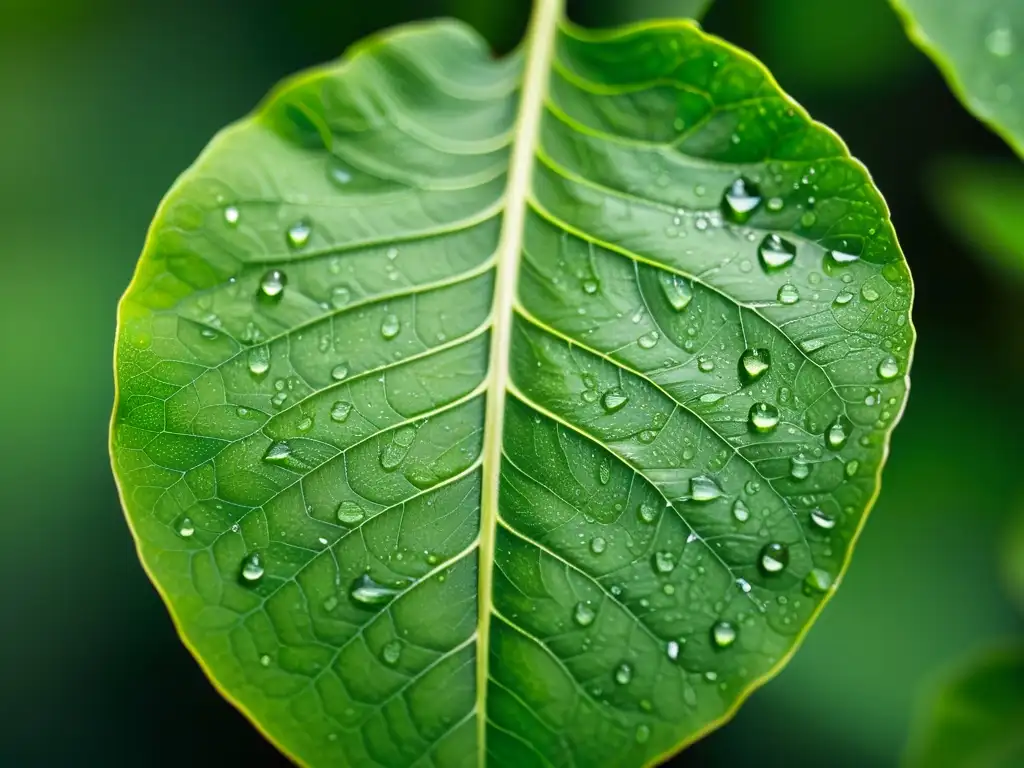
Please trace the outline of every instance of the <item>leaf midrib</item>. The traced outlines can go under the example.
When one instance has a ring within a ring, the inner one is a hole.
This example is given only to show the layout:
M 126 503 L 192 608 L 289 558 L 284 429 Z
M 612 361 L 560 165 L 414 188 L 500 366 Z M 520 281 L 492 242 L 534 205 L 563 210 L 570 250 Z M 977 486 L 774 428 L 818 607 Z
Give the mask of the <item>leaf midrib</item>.
M 498 265 L 495 285 L 494 316 L 488 374 L 488 397 L 485 415 L 479 548 L 478 630 L 476 692 L 478 765 L 486 765 L 487 735 L 486 701 L 489 673 L 489 633 L 492 608 L 491 603 L 506 393 L 509 380 L 511 336 L 516 289 L 535 154 L 554 52 L 557 25 L 562 16 L 563 0 L 536 0 L 527 36 L 523 85 L 515 128 L 516 136 L 512 151 L 505 212 L 497 250 Z

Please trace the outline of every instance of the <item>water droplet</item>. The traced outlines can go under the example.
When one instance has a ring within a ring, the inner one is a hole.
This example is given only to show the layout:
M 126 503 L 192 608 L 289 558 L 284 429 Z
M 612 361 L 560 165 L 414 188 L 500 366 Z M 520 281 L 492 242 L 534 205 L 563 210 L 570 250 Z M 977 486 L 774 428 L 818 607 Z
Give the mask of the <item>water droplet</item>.
M 236 206 L 232 205 L 226 207 L 223 212 L 224 221 L 230 226 L 234 227 L 240 222 L 240 211 Z
M 657 551 L 652 558 L 652 562 L 655 572 L 661 574 L 667 574 L 672 572 L 675 568 L 676 564 L 675 557 L 671 552 L 665 551 Z
M 891 380 L 895 378 L 899 375 L 899 367 L 895 358 L 890 355 L 880 362 L 877 368 L 877 372 L 880 378 L 885 381 Z
M 344 379 L 348 376 L 348 366 L 343 363 L 335 366 L 331 372 L 331 377 L 336 381 L 340 381 Z
M 761 433 L 768 433 L 775 429 L 778 425 L 780 420 L 780 414 L 778 408 L 768 403 L 760 402 L 754 404 L 749 411 L 748 417 L 751 428 L 755 431 Z
M 325 611 L 330 612 L 336 608 L 338 604 L 338 600 L 336 596 L 332 595 L 325 599 L 323 603 L 323 607 Z
M 739 372 L 741 380 L 748 385 L 753 383 L 760 379 L 770 369 L 770 352 L 764 348 L 752 348 L 744 351 L 740 357 L 739 366 Z
M 704 475 L 700 475 L 690 478 L 690 497 L 692 501 L 699 502 L 707 502 L 717 499 L 722 496 L 723 492 L 721 488 L 718 484 L 712 477 Z
M 777 294 L 777 300 L 784 305 L 792 305 L 798 303 L 800 299 L 799 291 L 795 286 L 789 283 L 787 283 L 781 286 Z
M 394 666 L 399 660 L 403 646 L 399 640 L 391 640 L 382 647 L 381 654 L 381 658 L 384 663 L 390 666 Z
M 778 573 L 785 569 L 789 561 L 789 552 L 787 547 L 781 543 L 773 542 L 764 546 L 761 551 L 759 563 L 762 571 L 770 576 Z
M 861 287 L 861 297 L 867 302 L 871 303 L 877 300 L 880 296 L 877 290 L 867 284 Z
M 808 574 L 805 580 L 805 584 L 811 590 L 820 592 L 824 592 L 830 589 L 833 584 L 833 577 L 826 571 L 819 568 L 813 568 Z
M 637 344 L 643 349 L 652 349 L 657 344 L 660 337 L 659 333 L 656 331 L 652 331 L 640 336 L 637 340 Z
M 737 499 L 734 504 L 732 510 L 733 517 L 739 522 L 743 523 L 749 519 L 750 515 L 749 509 L 741 499 Z
M 598 474 L 599 483 L 606 486 L 610 479 L 611 468 L 611 464 L 609 459 L 606 457 L 599 463 Z
M 596 293 L 598 289 L 598 284 L 596 280 L 592 279 L 587 279 L 582 281 L 581 285 L 583 290 L 587 294 L 592 295 Z
M 666 651 L 669 659 L 674 661 L 678 659 L 680 651 L 680 644 L 675 640 L 667 642 Z
M 296 429 L 300 432 L 306 432 L 310 430 L 314 424 L 314 420 L 310 417 L 308 417 L 303 419 L 296 425 Z
M 262 295 L 270 299 L 275 299 L 281 296 L 287 284 L 287 277 L 281 270 L 275 269 L 271 269 L 266 272 L 261 279 L 260 284 L 260 290 Z
M 824 530 L 832 530 L 836 524 L 835 518 L 819 508 L 813 508 L 810 513 L 810 518 L 813 524 L 818 528 Z
M 601 554 L 606 551 L 607 543 L 603 537 L 595 537 L 591 540 L 590 547 L 591 551 L 595 554 Z
M 241 575 L 244 581 L 251 583 L 258 582 L 263 576 L 265 571 L 260 554 L 255 552 L 248 555 L 243 561 L 241 569 Z
M 290 227 L 287 232 L 287 244 L 293 248 L 302 248 L 308 243 L 312 230 L 312 225 L 308 220 L 304 219 L 297 222 Z
M 656 520 L 658 512 L 656 508 L 650 505 L 642 504 L 638 510 L 638 516 L 641 522 L 647 524 L 651 524 Z
M 852 422 L 846 417 L 840 414 L 829 426 L 825 433 L 825 441 L 828 448 L 834 451 L 841 450 L 847 442 L 852 432 Z
M 582 627 L 586 627 L 592 624 L 596 617 L 596 611 L 584 602 L 579 602 L 575 607 L 573 617 L 576 624 Z
M 248 366 L 251 373 L 257 376 L 261 376 L 267 373 L 270 367 L 270 356 L 268 347 L 264 346 L 250 348 L 247 357 Z
M 193 521 L 188 516 L 184 516 L 179 521 L 177 527 L 177 534 L 184 538 L 189 538 L 195 533 L 195 527 Z
M 760 191 L 755 183 L 743 177 L 738 177 L 725 191 L 722 201 L 722 211 L 725 217 L 735 223 L 744 223 L 753 215 L 762 200 Z
M 388 314 L 383 318 L 380 330 L 382 337 L 389 340 L 397 336 L 401 329 L 401 324 L 398 317 L 394 314 Z
M 398 594 L 400 590 L 381 584 L 372 579 L 369 575 L 364 573 L 354 580 L 350 588 L 349 594 L 353 601 L 363 606 L 381 606 L 387 604 Z
M 621 685 L 626 685 L 631 681 L 633 673 L 632 666 L 626 662 L 622 662 L 616 669 L 614 675 L 615 682 Z
M 795 480 L 804 480 L 809 477 L 811 470 L 811 464 L 805 457 L 799 455 L 791 458 L 790 463 L 790 477 Z
M 762 241 L 758 249 L 759 258 L 764 269 L 769 272 L 781 269 L 793 262 L 796 256 L 797 250 L 795 245 L 776 234 L 769 234 Z
M 640 744 L 643 744 L 647 742 L 650 736 L 650 727 L 644 724 L 637 725 L 635 736 L 636 742 Z
M 263 457 L 265 461 L 272 463 L 283 463 L 292 457 L 292 451 L 290 445 L 284 441 L 279 441 L 270 445 Z
M 332 420 L 338 423 L 344 423 L 349 417 L 353 408 L 352 404 L 344 401 L 338 401 L 333 404 L 330 414 Z
M 738 633 L 736 627 L 728 621 L 719 621 L 712 627 L 711 634 L 712 640 L 715 646 L 721 649 L 728 648 L 736 641 Z
M 999 58 L 1009 57 L 1013 53 L 1015 44 L 1013 32 L 1008 20 L 1002 14 L 995 17 L 991 28 L 985 38 L 985 46 L 989 53 Z
M 848 462 L 845 467 L 845 474 L 849 477 L 854 477 L 859 470 L 860 465 L 858 460 L 855 459 Z
M 714 361 L 709 358 L 701 357 L 698 362 L 698 368 L 701 372 L 708 373 L 713 371 L 715 366 Z
M 784 200 L 779 197 L 771 197 L 767 202 L 767 207 L 769 211 L 776 212 L 781 211 L 784 207 Z
M 264 654 L 259 658 L 260 664 L 264 667 L 269 667 L 270 663 L 271 663 L 271 659 L 269 655 Z
M 847 291 L 843 290 L 837 294 L 835 298 L 833 303 L 838 306 L 843 306 L 849 303 L 853 298 L 853 294 Z
M 622 390 L 616 389 L 609 389 L 603 396 L 602 401 L 602 405 L 607 412 L 611 413 L 616 411 L 623 407 L 628 401 L 628 396 Z
M 691 285 L 682 277 L 676 274 L 661 272 L 659 278 L 663 292 L 667 300 L 674 310 L 678 312 L 686 309 L 692 301 L 693 293 Z
M 845 265 L 859 260 L 859 255 L 849 253 L 837 250 L 832 250 L 828 252 L 831 261 L 838 265 Z
M 350 500 L 347 500 L 340 503 L 336 511 L 337 518 L 342 524 L 349 525 L 353 525 L 357 524 L 363 520 L 365 515 L 364 509 L 357 503 Z

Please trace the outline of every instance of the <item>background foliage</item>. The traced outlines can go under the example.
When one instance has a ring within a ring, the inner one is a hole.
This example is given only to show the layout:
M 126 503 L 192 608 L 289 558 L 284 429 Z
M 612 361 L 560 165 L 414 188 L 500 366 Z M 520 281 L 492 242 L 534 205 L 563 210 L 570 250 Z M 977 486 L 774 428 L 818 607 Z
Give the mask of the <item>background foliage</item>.
M 110 362 L 115 302 L 129 279 L 149 221 L 162 194 L 219 127 L 245 114 L 282 75 L 337 56 L 345 45 L 384 25 L 441 14 L 462 16 L 504 51 L 521 37 L 528 3 L 467 0 L 384 0 L 372 4 L 325 0 L 0 0 L 0 212 L 3 278 L 0 421 L 7 429 L 0 479 L 6 491 L 0 599 L 6 613 L 0 640 L 0 763 L 21 765 L 146 763 L 150 765 L 241 763 L 276 765 L 285 763 L 211 687 L 175 636 L 165 611 L 136 560 L 107 465 L 106 431 L 112 392 Z M 754 695 L 735 720 L 686 754 L 687 765 L 896 765 L 904 746 L 915 700 L 940 670 L 963 654 L 1024 630 L 1021 615 L 1003 595 L 997 545 L 1011 515 L 1024 512 L 1019 483 L 1019 383 L 1024 375 L 1020 281 L 1008 281 L 991 260 L 975 258 L 985 239 L 957 236 L 963 226 L 940 204 L 947 159 L 968 155 L 1013 167 L 1019 162 L 1007 147 L 962 109 L 931 64 L 907 41 L 885 0 L 833 0 L 806 14 L 805 0 L 717 0 L 704 26 L 762 57 L 790 93 L 839 133 L 872 171 L 889 204 L 917 283 L 915 319 L 920 335 L 911 401 L 895 440 L 886 482 L 843 587 L 779 680 Z M 613 0 L 590 0 L 572 17 L 586 24 L 622 20 Z M 670 13 L 670 0 L 651 0 L 652 15 Z

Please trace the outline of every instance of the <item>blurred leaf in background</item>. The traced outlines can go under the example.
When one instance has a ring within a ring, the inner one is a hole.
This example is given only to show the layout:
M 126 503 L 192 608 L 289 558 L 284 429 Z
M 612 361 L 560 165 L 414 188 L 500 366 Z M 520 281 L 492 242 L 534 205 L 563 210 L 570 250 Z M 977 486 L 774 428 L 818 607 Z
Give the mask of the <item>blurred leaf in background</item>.
M 1016 768 L 1024 763 L 1024 644 L 977 655 L 958 668 L 941 684 L 932 700 L 921 711 L 906 759 L 907 768 Z
M 913 41 L 935 61 L 952 88 L 974 114 L 988 124 L 1019 152 L 1024 152 L 1024 22 L 1024 3 L 1013 0 L 890 0 L 904 18 L 907 32 Z
M 944 160 L 936 163 L 931 173 L 929 187 L 935 202 L 950 231 L 956 234 L 974 251 L 986 257 L 1005 274 L 1024 281 L 1024 189 L 1024 165 L 994 161 L 962 158 Z
M 1008 522 L 1004 536 L 1001 542 L 1000 552 L 1006 588 L 1011 599 L 1015 601 L 1019 609 L 1024 613 L 1024 505 L 1019 505 L 1017 514 Z

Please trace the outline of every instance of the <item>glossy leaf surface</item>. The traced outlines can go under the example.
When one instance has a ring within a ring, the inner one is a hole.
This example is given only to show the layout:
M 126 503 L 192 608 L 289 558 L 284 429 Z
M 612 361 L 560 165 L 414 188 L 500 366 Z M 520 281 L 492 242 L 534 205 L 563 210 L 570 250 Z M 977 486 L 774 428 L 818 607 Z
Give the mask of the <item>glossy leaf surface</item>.
M 448 21 L 412 26 L 373 38 L 336 63 L 286 82 L 254 116 L 219 135 L 164 200 L 121 311 L 117 351 L 118 398 L 111 436 L 115 468 L 141 557 L 190 646 L 221 690 L 294 759 L 315 765 L 638 765 L 654 761 L 722 723 L 749 692 L 781 667 L 837 582 L 878 487 L 890 431 L 903 408 L 912 341 L 910 280 L 882 200 L 840 141 L 787 98 L 758 63 L 686 22 L 654 23 L 596 35 L 557 22 L 557 4 L 541 2 L 524 55 L 496 62 L 473 31 Z
M 911 768 L 962 768 L 967 765 L 982 768 L 1014 768 L 1024 763 L 1024 648 L 1020 646 L 987 653 L 975 659 L 955 672 L 942 686 L 923 713 L 908 755 L 907 765 Z
M 911 39 L 939 66 L 950 85 L 971 112 L 988 124 L 1019 152 L 1024 151 L 1024 5 L 1015 0 L 890 0 L 903 18 Z

